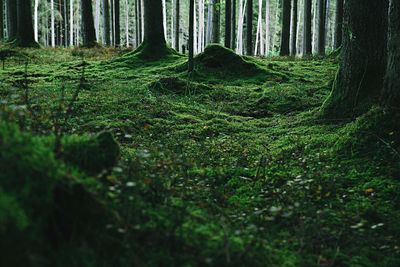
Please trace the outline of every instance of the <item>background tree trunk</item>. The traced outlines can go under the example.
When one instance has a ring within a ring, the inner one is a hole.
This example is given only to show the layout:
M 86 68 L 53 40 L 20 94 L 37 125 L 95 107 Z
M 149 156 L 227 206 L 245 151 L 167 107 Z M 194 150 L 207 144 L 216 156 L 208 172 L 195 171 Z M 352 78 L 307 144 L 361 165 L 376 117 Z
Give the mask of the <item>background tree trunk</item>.
M 3 6 L 3 0 L 0 0 L 0 42 L 3 41 L 4 35 L 4 20 L 3 11 L 4 13 Z
M 231 38 L 232 20 L 231 22 L 232 16 L 232 12 L 231 7 L 232 9 L 232 4 L 231 0 L 226 0 L 225 3 L 225 38 L 224 43 L 225 47 L 230 48 L 231 48 L 231 44 L 232 42 Z
M 303 39 L 303 56 L 310 56 L 312 53 L 312 11 L 311 13 L 312 7 L 312 0 L 304 0 L 304 21 L 303 26 L 304 24 Z
M 246 54 L 249 55 L 253 55 L 253 0 L 247 0 L 247 19 L 246 26 L 247 24 L 246 41 Z
M 17 14 L 17 1 L 15 0 L 8 0 L 7 2 L 7 6 L 8 26 L 8 38 L 9 40 L 13 40 L 17 38 L 17 29 L 18 25 Z
M 297 46 L 297 35 L 298 27 L 297 29 L 298 15 L 298 0 L 293 0 L 293 9 L 292 18 L 292 22 L 291 45 L 291 54 L 292 56 L 296 56 Z
M 220 26 L 221 8 L 220 4 L 221 4 L 220 0 L 213 0 L 213 8 L 212 25 L 213 23 L 212 30 L 212 43 L 219 43 L 220 41 Z
M 115 47 L 119 47 L 121 43 L 121 39 L 120 35 L 121 31 L 120 24 L 120 1 L 118 0 L 114 0 L 114 34 L 115 38 L 114 43 Z
M 96 38 L 94 24 L 93 13 L 92 4 L 91 0 L 82 0 L 81 3 L 81 13 L 83 32 L 82 30 L 83 42 L 83 46 L 86 47 L 92 47 L 96 45 Z
M 232 1 L 231 16 L 231 46 L 229 46 L 233 49 L 235 48 L 236 44 L 236 0 L 230 0 Z
M 28 47 L 37 45 L 34 39 L 34 32 L 32 18 L 31 0 L 17 0 L 17 12 L 18 16 L 17 33 L 18 45 L 22 47 Z
M 175 21 L 174 25 L 175 29 L 174 28 L 175 33 L 174 35 L 175 39 L 174 44 L 175 42 L 175 48 L 178 52 L 179 51 L 180 45 L 180 0 L 175 0 Z
M 194 0 L 190 0 L 189 7 L 189 46 L 188 51 L 189 49 L 189 54 L 188 71 L 191 72 L 193 71 L 194 67 L 194 11 L 195 13 L 194 6 Z
M 342 29 L 343 25 L 343 10 L 344 0 L 336 0 L 336 7 L 335 30 L 335 35 L 334 48 L 337 49 L 342 46 L 342 37 L 343 33 Z
M 110 46 L 110 15 L 109 0 L 103 0 L 103 41 L 105 46 Z
M 282 30 L 281 39 L 280 56 L 288 56 L 290 53 L 289 49 L 290 45 L 290 30 L 291 10 L 291 0 L 283 0 L 282 11 Z
M 331 95 L 324 104 L 323 108 L 324 116 L 332 118 L 346 118 L 356 116 L 367 110 L 371 104 L 376 103 L 381 94 L 386 68 L 387 42 L 387 24 L 388 0 L 375 1 L 355 0 L 347 0 L 345 4 L 344 27 L 342 59 L 337 77 Z
M 389 18 L 388 49 L 388 64 L 386 76 L 386 80 L 382 98 L 384 105 L 399 109 L 400 107 L 400 30 L 400 2 L 397 0 L 391 0 L 390 3 L 389 14 Z
M 326 35 L 326 20 L 325 22 L 326 16 L 326 5 L 325 7 L 326 0 L 318 0 L 318 20 L 317 18 L 318 23 L 318 27 L 317 44 L 317 50 L 319 55 L 325 55 Z

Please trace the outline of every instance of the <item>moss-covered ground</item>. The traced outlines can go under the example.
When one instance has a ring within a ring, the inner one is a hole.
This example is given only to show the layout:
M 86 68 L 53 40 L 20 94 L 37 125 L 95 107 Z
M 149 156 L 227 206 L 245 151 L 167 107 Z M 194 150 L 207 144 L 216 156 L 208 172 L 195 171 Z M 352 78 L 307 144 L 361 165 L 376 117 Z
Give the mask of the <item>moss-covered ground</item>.
M 79 83 L 84 84 L 73 106 L 70 118 L 66 120 L 64 145 L 79 140 L 73 151 L 58 168 L 64 170 L 61 177 L 75 177 L 105 208 L 103 220 L 83 218 L 76 233 L 70 231 L 68 238 L 57 236 L 55 246 L 44 230 L 37 230 L 25 222 L 23 211 L 6 217 L 7 208 L 22 201 L 16 192 L 15 199 L 0 193 L 0 223 L 7 219 L 22 224 L 18 231 L 0 227 L 0 234 L 6 236 L 17 231 L 21 240 L 42 236 L 41 249 L 29 251 L 29 261 L 39 265 L 44 262 L 53 266 L 368 266 L 400 266 L 400 188 L 399 121 L 377 107 L 355 121 L 325 121 L 319 115 L 319 109 L 329 93 L 338 65 L 335 59 L 280 59 L 242 58 L 213 45 L 195 60 L 195 71 L 189 76 L 186 71 L 186 57 L 175 53 L 156 61 L 146 61 L 136 57 L 127 51 L 98 49 L 90 50 L 23 50 L 30 60 L 26 67 L 21 59 L 6 59 L 4 69 L 0 70 L 2 110 L 7 113 L 7 122 L 16 121 L 24 131 L 33 135 L 31 143 L 39 142 L 49 150 L 43 159 L 52 158 L 52 145 L 57 111 L 63 90 L 67 99 L 71 99 Z M 88 163 L 92 168 L 86 171 L 79 162 L 90 157 L 90 150 L 76 152 L 87 137 L 104 131 L 111 132 L 120 145 L 121 158 L 112 170 L 93 173 L 99 158 L 94 147 L 95 162 Z M 82 216 L 80 211 L 74 214 L 75 201 L 64 203 L 70 218 Z M 4 133 L 0 136 L 0 149 L 19 149 L 5 146 L 5 136 L 11 136 Z M 27 91 L 31 116 L 25 115 Z M 42 165 L 39 151 L 32 163 Z M 0 182 L 0 187 L 7 193 L 7 185 Z M 36 214 L 30 225 L 39 223 Z M 3 152 L 3 159 L 14 158 Z M 23 89 L 27 80 L 29 90 Z M 11 131 L 4 126 L 0 131 Z

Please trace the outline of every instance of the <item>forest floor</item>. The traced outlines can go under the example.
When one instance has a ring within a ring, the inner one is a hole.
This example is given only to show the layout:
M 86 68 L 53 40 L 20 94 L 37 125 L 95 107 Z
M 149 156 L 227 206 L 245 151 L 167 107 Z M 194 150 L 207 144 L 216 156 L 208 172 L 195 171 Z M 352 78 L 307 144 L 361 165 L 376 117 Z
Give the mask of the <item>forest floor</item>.
M 99 184 L 90 190 L 114 215 L 106 225 L 98 226 L 100 234 L 111 236 L 122 247 L 107 259 L 119 266 L 145 265 L 156 266 L 400 266 L 400 205 L 399 154 L 390 144 L 391 136 L 398 136 L 392 130 L 368 131 L 371 112 L 357 120 L 325 121 L 319 115 L 319 109 L 329 94 L 339 64 L 334 58 L 302 60 L 296 59 L 280 59 L 240 58 L 221 48 L 213 46 L 196 58 L 196 71 L 189 77 L 186 71 L 186 56 L 170 55 L 159 61 L 147 61 L 131 55 L 129 51 L 97 49 L 93 50 L 23 50 L 31 58 L 27 68 L 16 60 L 8 60 L 0 71 L 1 81 L 0 95 L 10 103 L 24 102 L 25 92 L 29 95 L 29 106 L 39 115 L 24 128 L 34 128 L 36 136 L 52 136 L 55 122 L 49 118 L 59 109 L 63 87 L 67 99 L 71 99 L 79 84 L 83 86 L 66 125 L 65 135 L 86 136 L 104 131 L 110 131 L 121 146 L 121 159 L 111 172 L 85 173 Z M 100 266 L 103 247 L 78 244 L 53 253 L 66 263 L 73 252 L 83 258 L 68 266 Z M 107 238 L 99 238 L 97 242 L 106 242 Z M 25 80 L 30 88 L 25 91 Z

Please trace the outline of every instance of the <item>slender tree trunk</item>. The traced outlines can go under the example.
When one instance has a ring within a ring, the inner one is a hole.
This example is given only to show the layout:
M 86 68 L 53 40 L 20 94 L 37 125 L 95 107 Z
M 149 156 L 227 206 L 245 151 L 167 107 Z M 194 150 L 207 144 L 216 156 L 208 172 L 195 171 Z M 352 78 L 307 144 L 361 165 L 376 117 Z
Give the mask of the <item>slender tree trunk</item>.
M 190 1 L 189 4 L 189 49 L 188 47 L 189 52 L 188 71 L 191 72 L 194 70 L 194 11 L 195 13 L 194 6 L 194 0 L 188 0 Z
M 4 38 L 4 20 L 3 11 L 4 13 L 3 6 L 3 0 L 0 0 L 0 42 L 2 42 Z
M 291 10 L 291 0 L 283 0 L 282 11 L 282 26 L 281 43 L 280 56 L 288 56 L 290 53 L 290 30 Z
M 384 105 L 398 109 L 400 108 L 400 42 L 400 2 L 397 0 L 390 0 L 389 17 L 388 51 L 388 63 L 386 76 L 386 80 L 382 98 Z
M 212 24 L 213 22 L 212 33 L 212 43 L 220 43 L 220 17 L 221 11 L 220 13 L 221 8 L 221 4 L 220 0 L 213 0 L 213 19 Z
M 174 28 L 175 32 L 174 36 L 175 38 L 175 48 L 178 52 L 179 51 L 180 45 L 180 0 L 175 0 L 175 24 L 174 22 L 175 30 Z
M 50 2 L 50 6 L 51 22 L 51 45 L 54 49 L 55 45 L 55 17 L 54 0 L 51 0 Z
M 231 12 L 232 10 L 231 17 L 231 43 L 230 47 L 233 49 L 235 48 L 236 44 L 236 0 L 230 0 L 232 1 L 232 5 Z
M 232 14 L 231 10 L 232 6 L 231 0 L 226 0 L 225 3 L 225 38 L 224 43 L 225 47 L 230 48 L 231 46 L 232 41 L 231 38 L 231 33 L 232 21 L 231 23 Z
M 265 56 L 268 56 L 270 51 L 270 28 L 271 24 L 270 20 L 271 16 L 270 15 L 270 11 L 271 5 L 270 0 L 266 0 L 265 20 L 265 25 L 266 29 L 265 36 Z
M 129 33 L 129 24 L 130 10 L 129 1 L 127 0 L 125 0 L 125 8 L 126 12 L 125 19 L 125 33 L 126 43 L 126 47 L 128 47 L 130 46 Z
M 115 47 L 119 47 L 121 43 L 121 39 L 120 35 L 121 31 L 120 26 L 120 1 L 118 0 L 114 0 L 114 37 L 115 35 L 114 43 Z
M 326 5 L 326 0 L 318 0 L 318 26 L 317 45 L 317 50 L 319 55 L 325 55 L 326 35 L 326 21 L 325 23 L 326 15 L 326 8 L 325 3 Z
M 17 0 L 17 10 L 18 18 L 17 33 L 18 45 L 22 47 L 27 47 L 36 46 L 37 44 L 34 39 L 34 31 L 33 26 L 32 19 L 31 0 Z
M 213 14 L 214 14 L 213 10 L 214 6 L 213 2 L 209 1 L 208 5 L 207 14 L 207 22 L 206 39 L 206 44 L 208 44 L 212 42 L 213 28 Z
M 323 110 L 325 116 L 333 118 L 346 118 L 356 116 L 367 110 L 372 104 L 376 103 L 381 94 L 385 72 L 387 67 L 386 61 L 387 51 L 387 28 L 388 0 L 375 1 L 355 0 L 347 0 L 345 4 L 344 35 L 342 57 L 338 74 L 331 94 L 327 101 L 324 103 Z
M 247 8 L 247 22 L 246 49 L 247 55 L 252 55 L 253 53 L 253 0 L 247 0 L 248 7 Z
M 334 48 L 337 49 L 342 46 L 342 40 L 343 30 L 342 32 L 343 24 L 343 10 L 344 0 L 336 0 L 336 9 L 335 28 L 335 35 Z
M 95 3 L 95 19 L 94 19 L 96 34 L 96 39 L 98 43 L 100 40 L 100 8 L 100 1 L 102 0 L 96 0 Z
M 74 44 L 74 4 L 73 6 L 74 0 L 70 0 L 70 46 L 72 47 Z
M 9 40 L 13 40 L 17 38 L 18 19 L 17 12 L 17 1 L 15 0 L 8 0 L 7 3 L 8 26 L 8 38 Z
M 293 0 L 293 9 L 292 18 L 292 22 L 291 45 L 291 54 L 292 56 L 296 56 L 297 46 L 297 33 L 298 29 L 297 25 L 298 19 L 298 0 Z
M 109 0 L 103 0 L 103 41 L 105 46 L 110 46 L 111 42 L 110 41 L 110 13 Z
M 96 37 L 95 32 L 93 15 L 92 2 L 91 0 L 82 0 L 81 3 L 81 7 L 83 34 L 82 33 L 83 39 L 83 46 L 86 47 L 92 47 L 96 45 Z
M 312 0 L 304 0 L 304 21 L 303 26 L 304 24 L 303 37 L 303 56 L 310 56 L 312 53 L 312 11 Z
M 69 0 L 64 0 L 64 8 L 63 12 L 64 21 L 63 19 L 64 27 L 64 47 L 67 47 L 68 45 L 68 27 L 69 23 L 68 10 L 68 6 L 67 1 Z
M 258 11 L 257 29 L 256 36 L 256 40 L 255 44 L 254 55 L 258 55 L 256 54 L 262 55 L 264 51 L 263 46 L 263 28 L 262 17 L 263 11 L 262 13 L 263 5 L 263 0 L 259 0 L 258 3 L 259 10 Z

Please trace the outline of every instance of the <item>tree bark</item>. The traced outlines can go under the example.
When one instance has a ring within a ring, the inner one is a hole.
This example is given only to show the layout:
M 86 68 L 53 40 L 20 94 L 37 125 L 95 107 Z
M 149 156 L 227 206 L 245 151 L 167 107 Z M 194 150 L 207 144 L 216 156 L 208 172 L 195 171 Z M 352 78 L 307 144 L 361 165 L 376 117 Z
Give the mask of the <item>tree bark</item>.
M 120 22 L 120 1 L 118 0 L 114 0 L 114 34 L 115 38 L 114 43 L 115 47 L 119 47 L 121 43 L 121 39 L 120 35 L 121 31 Z
M 311 13 L 312 7 L 312 0 L 304 0 L 304 21 L 303 26 L 304 24 L 303 39 L 303 56 L 307 57 L 311 55 L 312 53 L 312 11 Z
M 231 48 L 231 44 L 232 42 L 231 38 L 232 20 L 231 22 L 232 16 L 232 12 L 231 7 L 232 9 L 232 4 L 231 0 L 226 0 L 225 3 L 225 38 L 224 43 L 225 47 L 230 48 Z
M 17 29 L 18 25 L 17 12 L 17 1 L 15 0 L 9 0 L 7 1 L 7 5 L 8 25 L 8 39 L 11 40 L 15 40 L 17 37 Z
M 291 45 L 291 54 L 292 56 L 296 56 L 297 46 L 297 33 L 298 27 L 297 29 L 298 15 L 298 0 L 293 0 L 293 9 L 292 18 L 292 22 Z
M 290 47 L 290 30 L 291 10 L 291 0 L 283 0 L 282 11 L 282 28 L 281 41 L 280 56 L 288 56 L 290 53 L 289 49 Z
M 343 30 L 342 31 L 343 25 L 343 12 L 344 0 L 336 0 L 336 7 L 335 30 L 335 35 L 334 48 L 336 49 L 340 48 L 342 44 L 342 40 Z
M 37 44 L 34 39 L 34 32 L 32 18 L 31 0 L 17 0 L 17 12 L 18 16 L 17 33 L 18 46 L 25 47 L 37 46 Z
M 192 72 L 194 68 L 194 11 L 195 13 L 194 6 L 194 0 L 190 0 L 189 5 L 189 49 L 188 47 L 189 52 L 188 71 L 188 72 Z
M 246 26 L 247 24 L 246 39 L 246 54 L 249 55 L 253 55 L 253 0 L 247 0 L 247 18 Z
M 384 105 L 387 106 L 398 109 L 400 108 L 400 2 L 397 0 L 391 0 L 389 10 L 389 22 L 388 45 L 388 63 L 386 76 L 386 80 L 382 98 Z
M 0 0 L 0 42 L 3 41 L 4 35 L 4 22 L 3 11 L 4 13 L 3 6 L 3 0 Z
M 236 0 L 230 0 L 232 1 L 231 14 L 231 43 L 230 47 L 233 49 L 235 48 L 236 44 Z
M 219 43 L 220 41 L 220 20 L 221 14 L 220 10 L 221 10 L 220 4 L 221 4 L 220 0 L 213 0 L 213 8 L 212 25 L 213 23 L 212 32 L 212 43 Z
M 326 5 L 326 0 L 318 0 L 318 20 L 317 18 L 318 24 L 317 47 L 318 55 L 325 55 L 326 35 L 326 22 L 325 24 L 326 16 L 326 8 L 325 3 Z
M 372 104 L 376 103 L 381 94 L 386 69 L 387 43 L 387 26 L 388 0 L 373 1 L 357 0 L 347 0 L 345 4 L 344 29 L 341 64 L 339 70 L 331 95 L 324 104 L 323 108 L 323 112 L 326 117 L 335 118 L 348 118 L 356 116 L 366 111 Z
M 103 41 L 105 46 L 110 46 L 110 13 L 109 0 L 103 0 Z
M 175 21 L 174 25 L 175 29 L 174 28 L 175 32 L 174 36 L 175 38 L 175 48 L 178 52 L 179 51 L 180 45 L 180 0 L 175 0 Z
M 94 47 L 96 44 L 96 38 L 94 24 L 93 13 L 92 4 L 91 0 L 82 0 L 81 3 L 81 10 L 82 26 L 83 46 L 86 47 Z

